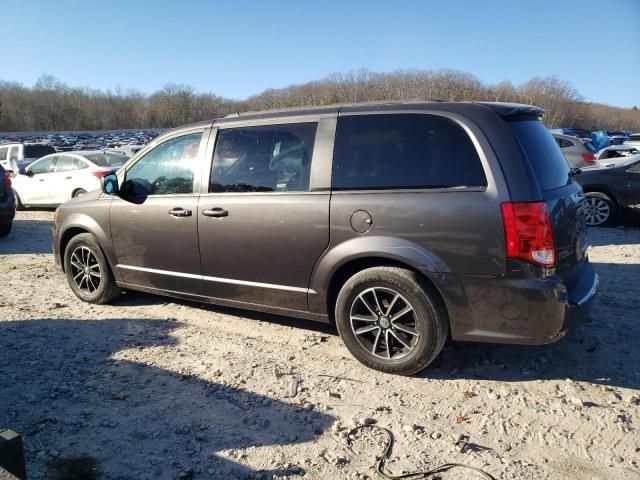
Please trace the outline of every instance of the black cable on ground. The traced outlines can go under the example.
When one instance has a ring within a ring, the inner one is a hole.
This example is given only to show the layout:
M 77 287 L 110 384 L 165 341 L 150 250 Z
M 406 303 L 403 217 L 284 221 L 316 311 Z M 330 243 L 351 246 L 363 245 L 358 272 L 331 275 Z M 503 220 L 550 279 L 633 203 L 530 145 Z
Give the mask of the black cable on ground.
M 390 456 L 394 440 L 393 432 L 383 427 L 376 425 L 360 425 L 349 431 L 347 438 L 347 444 L 351 449 L 351 444 L 353 440 L 351 436 L 358 431 L 366 428 L 383 432 L 387 435 L 387 442 L 383 452 L 376 461 L 374 467 L 376 472 L 382 477 L 387 480 L 395 480 L 411 478 L 427 478 L 439 473 L 442 473 L 455 468 L 464 469 L 474 472 L 483 478 L 489 480 L 497 480 L 492 475 L 478 468 L 458 463 L 447 463 L 426 471 L 419 471 L 396 475 L 387 474 L 383 470 L 385 460 Z

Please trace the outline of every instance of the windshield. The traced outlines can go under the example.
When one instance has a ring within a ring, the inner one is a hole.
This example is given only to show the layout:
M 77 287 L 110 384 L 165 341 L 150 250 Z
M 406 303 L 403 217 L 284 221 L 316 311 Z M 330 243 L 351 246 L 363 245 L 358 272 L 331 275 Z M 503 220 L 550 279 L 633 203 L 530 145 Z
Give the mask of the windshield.
M 119 167 L 123 165 L 130 158 L 125 155 L 119 155 L 104 153 L 97 153 L 95 154 L 87 154 L 83 156 L 98 166 L 103 167 Z

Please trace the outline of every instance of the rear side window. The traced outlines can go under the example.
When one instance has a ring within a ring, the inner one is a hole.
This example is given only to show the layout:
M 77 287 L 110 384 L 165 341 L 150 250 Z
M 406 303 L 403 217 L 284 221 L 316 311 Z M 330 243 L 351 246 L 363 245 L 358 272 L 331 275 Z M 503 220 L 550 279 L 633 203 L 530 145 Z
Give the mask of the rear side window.
M 574 146 L 574 144 L 570 141 L 562 138 L 556 137 L 556 141 L 560 147 L 561 148 L 565 148 Z
M 519 144 L 522 151 L 531 164 L 540 186 L 543 191 L 561 187 L 568 184 L 570 180 L 570 168 L 565 158 L 551 134 L 539 120 L 521 120 L 508 122 Z
M 76 160 L 74 157 L 66 156 L 58 156 L 57 159 L 54 170 L 56 172 L 62 172 L 71 171 L 76 169 Z
M 478 154 L 468 135 L 459 125 L 446 118 L 423 114 L 381 114 L 347 116 L 338 118 L 333 166 L 332 187 L 337 190 L 358 189 L 444 188 L 469 186 L 474 187 L 486 187 L 486 180 Z
M 0 147 L 0 161 L 4 161 L 8 159 L 7 158 L 8 147 Z

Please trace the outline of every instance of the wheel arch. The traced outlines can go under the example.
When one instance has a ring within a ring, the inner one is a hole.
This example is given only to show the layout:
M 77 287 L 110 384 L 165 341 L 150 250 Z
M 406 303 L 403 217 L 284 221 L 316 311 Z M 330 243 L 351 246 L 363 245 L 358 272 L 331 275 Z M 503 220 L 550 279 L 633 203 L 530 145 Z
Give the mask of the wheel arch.
M 617 198 L 613 191 L 605 186 L 599 185 L 588 185 L 582 188 L 585 194 L 590 193 L 601 193 L 606 195 L 617 205 L 619 205 Z
M 310 290 L 315 293 L 309 296 L 309 306 L 311 311 L 328 314 L 330 321 L 333 322 L 335 303 L 339 291 L 346 280 L 358 272 L 368 268 L 379 266 L 388 266 L 404 268 L 415 272 L 431 285 L 446 307 L 442 292 L 430 274 L 436 274 L 442 272 L 451 273 L 450 269 L 440 258 L 416 244 L 405 240 L 385 237 L 358 237 L 336 246 L 326 252 L 317 263 L 310 280 Z
M 80 234 L 87 233 L 93 235 L 105 256 L 109 265 L 117 280 L 119 281 L 117 271 L 113 268 L 116 264 L 115 253 L 111 247 L 111 242 L 109 236 L 95 220 L 84 214 L 79 214 L 79 216 L 73 216 L 62 226 L 59 238 L 59 246 L 58 251 L 63 271 L 64 271 L 64 260 L 65 250 L 70 240 Z

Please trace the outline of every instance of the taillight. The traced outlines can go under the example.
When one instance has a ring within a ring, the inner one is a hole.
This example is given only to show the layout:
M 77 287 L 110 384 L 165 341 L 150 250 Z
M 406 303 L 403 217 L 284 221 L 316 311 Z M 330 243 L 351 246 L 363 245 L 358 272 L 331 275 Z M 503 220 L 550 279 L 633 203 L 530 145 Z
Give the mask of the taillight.
M 99 179 L 110 173 L 113 173 L 110 171 L 94 171 L 90 173 L 92 174 L 92 175 Z
M 595 157 L 592 153 L 582 153 L 582 157 L 585 162 L 595 162 L 596 158 Z
M 543 267 L 554 267 L 556 263 L 556 254 L 551 219 L 545 202 L 506 202 L 501 205 L 505 234 L 507 257 L 520 258 Z
M 12 181 L 10 176 L 8 172 L 5 172 L 3 181 L 4 185 L 6 191 L 12 188 Z

